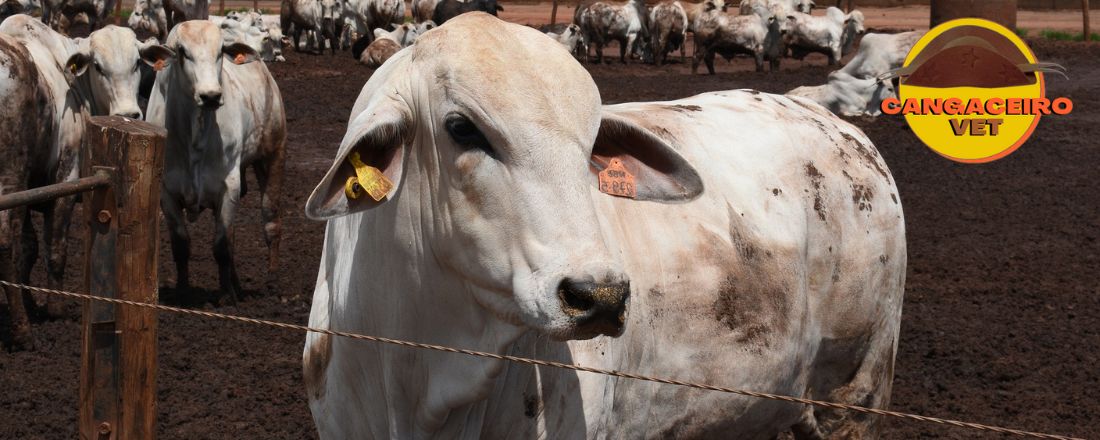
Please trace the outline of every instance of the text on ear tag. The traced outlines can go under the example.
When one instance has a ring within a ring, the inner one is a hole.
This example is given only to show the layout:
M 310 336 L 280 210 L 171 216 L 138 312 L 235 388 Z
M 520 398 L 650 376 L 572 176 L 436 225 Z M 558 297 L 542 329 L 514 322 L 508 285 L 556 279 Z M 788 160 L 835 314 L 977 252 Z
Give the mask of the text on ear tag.
M 240 64 L 244 64 L 246 58 L 244 54 L 238 53 L 235 57 L 234 59 L 234 63 L 240 65 Z
M 599 172 L 598 176 L 599 184 L 599 190 L 604 193 L 620 197 L 635 198 L 636 194 L 635 179 L 633 175 L 627 171 L 620 159 L 614 157 L 605 169 Z
M 348 158 L 349 162 L 353 165 L 356 175 L 348 178 L 345 184 L 345 194 L 350 199 L 358 199 L 364 190 L 369 194 L 374 201 L 381 201 L 393 188 L 393 182 L 388 178 L 378 169 L 362 162 L 357 152 L 352 152 Z
M 164 60 L 163 59 L 159 59 L 154 63 L 153 67 L 154 71 L 158 71 L 158 72 L 164 69 L 166 64 Z

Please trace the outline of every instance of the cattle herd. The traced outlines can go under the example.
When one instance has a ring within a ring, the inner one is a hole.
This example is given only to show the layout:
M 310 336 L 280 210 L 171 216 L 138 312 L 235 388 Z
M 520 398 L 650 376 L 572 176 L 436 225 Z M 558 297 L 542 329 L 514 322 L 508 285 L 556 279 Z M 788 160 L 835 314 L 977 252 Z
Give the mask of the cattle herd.
M 46 0 L 41 18 L 25 14 L 36 6 L 11 0 L 0 28 L 0 147 L 7 158 L 0 179 L 4 193 L 77 178 L 86 119 L 100 114 L 140 119 L 167 129 L 162 205 L 180 288 L 189 285 L 190 223 L 208 208 L 215 216 L 214 250 L 222 292 L 234 300 L 242 291 L 233 256 L 232 227 L 250 167 L 256 174 L 270 274 L 277 274 L 287 122 L 281 93 L 265 62 L 283 61 L 283 49 L 335 54 L 346 50 L 375 71 L 357 99 L 336 159 L 305 205 L 307 217 L 329 221 L 310 325 L 527 356 L 544 355 L 601 368 L 645 371 L 662 350 L 691 365 L 702 381 L 740 365 L 730 386 L 877 407 L 887 405 L 905 272 L 904 224 L 893 178 L 875 148 L 860 130 L 833 115 L 874 115 L 879 101 L 894 92 L 888 78 L 920 34 L 864 34 L 863 14 L 832 8 L 814 16 L 810 0 L 744 0 L 733 15 L 722 0 L 648 5 L 642 0 L 584 2 L 571 22 L 538 30 L 497 20 L 496 0 L 413 0 L 410 23 L 402 0 L 283 0 L 277 23 L 255 11 L 210 17 L 206 0 L 138 0 L 126 27 L 103 25 L 111 0 Z M 794 406 L 709 394 L 688 398 L 675 389 L 428 354 L 371 349 L 311 332 L 304 349 L 304 379 L 322 438 L 413 437 L 562 438 L 601 437 L 612 428 L 624 438 L 714 435 L 736 431 L 764 439 L 789 429 L 808 438 L 875 434 L 877 421 L 832 411 L 804 412 Z M 821 84 L 774 96 L 747 90 L 715 92 L 675 101 L 602 106 L 596 86 L 580 62 L 601 62 L 606 44 L 618 41 L 619 60 L 665 64 L 676 49 L 684 61 L 689 32 L 693 39 L 692 72 L 702 61 L 713 74 L 715 57 L 752 56 L 758 70 L 817 51 L 836 64 L 863 37 L 855 58 Z M 62 286 L 68 228 L 76 198 L 70 197 L 0 214 L 0 278 L 26 282 L 39 253 L 32 211 L 42 212 L 49 288 Z M 14 346 L 32 346 L 23 292 L 8 288 Z M 593 182 L 614 166 L 630 170 L 627 193 L 602 194 Z M 83 18 L 92 30 L 86 39 L 65 36 L 66 26 Z

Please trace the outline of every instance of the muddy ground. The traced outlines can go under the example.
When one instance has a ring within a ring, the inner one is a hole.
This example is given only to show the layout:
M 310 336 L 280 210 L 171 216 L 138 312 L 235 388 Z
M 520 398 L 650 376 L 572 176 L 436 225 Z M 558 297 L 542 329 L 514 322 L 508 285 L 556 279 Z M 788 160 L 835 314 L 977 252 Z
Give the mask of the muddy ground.
M 899 117 L 854 120 L 876 144 L 896 177 L 905 209 L 909 248 L 908 279 L 892 406 L 896 410 L 1093 438 L 1100 437 L 1100 287 L 1100 182 L 1100 112 L 1100 45 L 1035 42 L 1039 58 L 1067 65 L 1072 80 L 1051 79 L 1048 94 L 1072 97 L 1077 107 L 1071 116 L 1044 118 L 1031 141 L 1006 159 L 983 165 L 960 165 L 942 158 L 920 144 Z M 321 248 L 323 225 L 303 218 L 303 202 L 329 164 L 343 134 L 352 102 L 371 72 L 351 62 L 350 56 L 307 56 L 290 53 L 288 62 L 271 66 L 288 107 L 289 149 L 283 223 L 283 250 L 276 291 L 264 291 L 265 253 L 256 194 L 246 196 L 236 222 L 238 267 L 248 296 L 237 307 L 217 306 L 217 269 L 210 251 L 212 219 L 205 213 L 193 227 L 192 292 L 172 290 L 175 278 L 165 231 L 161 232 L 160 274 L 163 303 L 305 324 Z M 315 437 L 300 374 L 303 334 L 167 314 L 160 315 L 158 422 L 161 438 L 211 439 L 216 438 L 302 439 Z M 0 439 L 70 439 L 75 437 L 80 336 L 75 318 L 35 322 L 37 351 L 0 354 Z M 711 90 L 749 88 L 772 92 L 823 82 L 828 70 L 816 59 L 809 63 L 785 62 L 781 73 L 754 73 L 745 60 L 720 65 L 717 76 L 690 76 L 686 66 L 608 65 L 589 66 L 606 102 L 673 99 Z M 890 419 L 885 438 L 978 438 L 979 432 Z M 79 289 L 82 257 L 78 238 L 71 247 L 67 288 Z M 0 332 L 7 331 L 7 305 L 0 302 Z M 33 281 L 45 285 L 40 266 Z M 73 237 L 81 237 L 83 228 L 76 226 Z

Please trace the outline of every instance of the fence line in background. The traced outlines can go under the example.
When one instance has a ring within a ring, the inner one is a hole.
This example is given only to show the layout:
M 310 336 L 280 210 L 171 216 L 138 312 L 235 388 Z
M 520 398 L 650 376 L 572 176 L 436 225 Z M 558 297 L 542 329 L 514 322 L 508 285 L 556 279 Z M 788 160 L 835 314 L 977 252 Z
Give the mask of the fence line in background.
M 310 327 L 302 325 L 176 307 L 121 299 L 100 297 L 92 295 L 31 286 L 0 280 L 0 285 L 71 298 L 95 301 L 209 318 L 219 319 L 291 330 L 310 332 L 414 348 L 454 353 L 531 365 L 544 366 L 666 384 L 746 396 L 876 415 L 1024 437 L 1059 440 L 1084 440 L 1079 438 L 1013 429 L 982 424 L 832 402 L 743 390 L 620 371 L 491 353 L 361 334 Z

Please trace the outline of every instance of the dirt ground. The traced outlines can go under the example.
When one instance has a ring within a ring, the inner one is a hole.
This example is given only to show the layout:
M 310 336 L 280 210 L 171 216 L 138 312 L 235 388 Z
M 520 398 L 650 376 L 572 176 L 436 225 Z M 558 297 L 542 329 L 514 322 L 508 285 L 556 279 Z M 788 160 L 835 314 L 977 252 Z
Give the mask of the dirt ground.
M 1091 438 L 1100 437 L 1100 289 L 1100 195 L 1099 114 L 1094 110 L 1100 103 L 1100 45 L 1032 41 L 1041 60 L 1067 65 L 1071 80 L 1051 79 L 1048 94 L 1072 97 L 1077 107 L 1071 116 L 1045 118 L 1027 144 L 1007 158 L 985 165 L 960 165 L 942 158 L 921 145 L 899 117 L 854 120 L 878 146 L 895 176 L 905 208 L 909 254 L 908 279 L 892 404 L 894 410 Z M 288 62 L 271 65 L 288 108 L 289 154 L 283 215 L 283 250 L 276 291 L 264 291 L 265 255 L 257 196 L 246 195 L 236 221 L 238 268 L 248 296 L 236 307 L 217 307 L 217 269 L 211 254 L 212 220 L 206 213 L 193 226 L 192 291 L 176 292 L 167 236 L 162 227 L 160 260 L 163 303 L 296 323 L 306 323 L 321 249 L 323 225 L 303 218 L 305 198 L 330 164 L 344 131 L 352 102 L 371 72 L 353 63 L 347 54 L 312 56 L 289 53 Z M 213 439 L 218 438 L 306 439 L 316 437 L 299 372 L 303 334 L 162 313 L 159 324 L 158 423 L 161 438 Z M 0 354 L 0 439 L 70 439 L 75 437 L 80 336 L 75 318 L 35 322 L 36 351 Z M 680 98 L 704 91 L 743 88 L 779 93 L 799 85 L 823 83 L 827 71 L 818 57 L 805 64 L 786 60 L 778 73 L 754 73 L 746 60 L 718 64 L 718 76 L 688 75 L 687 66 L 589 65 L 606 103 Z M 939 438 L 964 439 L 989 437 L 973 431 L 888 419 L 885 439 Z M 70 247 L 68 289 L 80 289 L 81 247 L 77 238 Z M 0 333 L 7 332 L 7 305 L 0 302 Z M 33 282 L 45 285 L 40 266 Z M 76 226 L 73 237 L 82 237 L 83 227 Z

